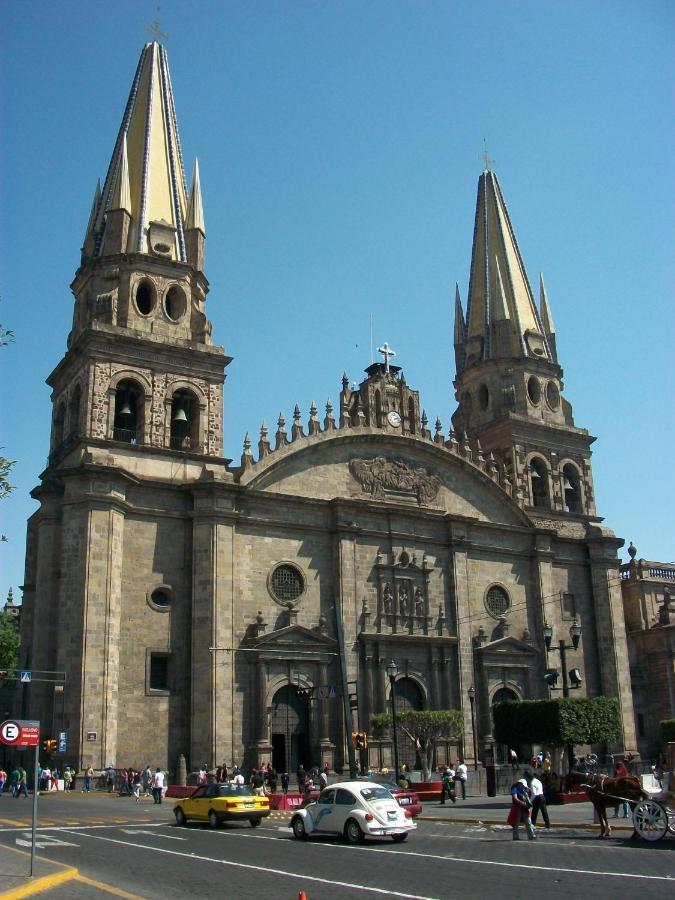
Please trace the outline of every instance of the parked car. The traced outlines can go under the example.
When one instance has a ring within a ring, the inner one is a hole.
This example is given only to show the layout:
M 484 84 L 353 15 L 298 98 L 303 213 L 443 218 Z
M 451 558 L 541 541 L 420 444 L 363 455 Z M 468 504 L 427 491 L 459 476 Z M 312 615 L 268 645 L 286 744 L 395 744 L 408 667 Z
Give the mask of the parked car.
M 185 825 L 189 819 L 207 821 L 212 828 L 216 828 L 224 821 L 248 820 L 253 828 L 259 826 L 262 819 L 270 814 L 268 798 L 254 794 L 247 786 L 214 783 L 199 786 L 189 797 L 178 799 L 174 805 L 174 815 L 179 826 Z
M 421 814 L 423 808 L 419 795 L 410 788 L 406 789 L 402 788 L 393 782 L 379 780 L 381 781 L 376 782 L 386 788 L 403 808 L 409 811 L 413 818 Z
M 417 829 L 409 811 L 402 808 L 387 788 L 377 783 L 361 781 L 338 782 L 325 788 L 316 800 L 309 803 L 293 815 L 290 825 L 296 838 L 303 839 L 315 833 L 331 833 L 343 835 L 349 843 L 356 844 L 364 841 L 366 836 L 390 836 L 396 842 L 405 841 L 410 831 Z

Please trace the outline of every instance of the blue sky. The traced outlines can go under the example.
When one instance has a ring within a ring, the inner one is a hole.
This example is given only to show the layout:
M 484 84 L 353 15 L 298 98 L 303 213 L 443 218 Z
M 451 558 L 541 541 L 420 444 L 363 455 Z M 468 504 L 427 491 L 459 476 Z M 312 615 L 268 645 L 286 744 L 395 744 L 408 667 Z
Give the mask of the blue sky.
M 476 189 L 484 137 L 503 190 L 532 284 L 543 270 L 557 331 L 558 352 L 576 424 L 597 435 L 593 464 L 599 515 L 646 558 L 673 561 L 673 234 L 673 114 L 675 4 L 666 0 L 598 2 L 222 2 L 164 2 L 159 13 L 166 39 L 186 168 L 199 156 L 207 230 L 208 309 L 215 339 L 234 357 L 225 387 L 225 455 L 238 460 L 246 430 L 256 444 L 263 418 L 273 431 L 280 410 L 290 419 L 296 401 L 306 419 L 311 401 L 337 400 L 343 370 L 356 381 L 370 361 L 370 316 L 377 345 L 387 339 L 432 421 L 439 415 L 446 431 L 454 407 L 452 331 L 455 280 L 466 302 Z M 70 290 L 97 177 L 104 176 L 148 23 L 158 15 L 154 4 L 62 1 L 57 4 L 6 1 L 0 8 L 2 95 L 0 99 L 0 295 L 0 320 L 16 332 L 16 343 L 0 352 L 3 398 L 0 415 L 0 444 L 16 463 L 13 495 L 2 502 L 1 595 L 22 583 L 26 518 L 37 506 L 30 497 L 48 453 L 51 404 L 45 379 L 64 353 L 73 308 Z

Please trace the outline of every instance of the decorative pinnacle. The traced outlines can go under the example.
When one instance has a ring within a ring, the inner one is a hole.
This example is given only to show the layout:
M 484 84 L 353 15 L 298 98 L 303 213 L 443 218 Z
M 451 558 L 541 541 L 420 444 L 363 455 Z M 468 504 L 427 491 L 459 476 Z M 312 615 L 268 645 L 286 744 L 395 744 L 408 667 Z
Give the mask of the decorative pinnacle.
M 295 422 L 299 422 L 301 418 L 301 416 L 300 409 L 298 404 L 296 404 L 294 410 L 293 414 L 293 418 Z
M 328 398 L 326 404 L 326 413 L 330 415 L 333 411 L 333 403 L 331 399 L 332 398 Z
M 261 425 L 260 432 L 261 437 L 266 437 L 268 434 L 268 427 L 264 421 L 263 421 Z
M 490 158 L 487 149 L 486 140 L 484 137 L 483 141 L 484 147 L 483 153 L 477 157 L 482 160 L 484 165 L 484 172 L 489 172 L 490 164 L 496 162 L 495 160 Z
M 285 425 L 285 417 L 284 417 L 282 412 L 280 412 L 278 419 L 278 426 L 281 430 Z
M 423 408 L 421 419 L 421 424 L 425 429 L 428 424 L 428 418 L 425 410 Z
M 312 418 L 316 418 L 318 409 L 315 401 L 312 401 L 310 407 L 310 417 Z
M 243 448 L 245 452 L 249 452 L 251 448 L 251 442 L 248 431 L 247 433 L 246 431 L 243 442 Z
M 344 372 L 342 378 L 342 384 L 343 390 L 347 390 L 349 383 L 349 378 L 346 372 Z

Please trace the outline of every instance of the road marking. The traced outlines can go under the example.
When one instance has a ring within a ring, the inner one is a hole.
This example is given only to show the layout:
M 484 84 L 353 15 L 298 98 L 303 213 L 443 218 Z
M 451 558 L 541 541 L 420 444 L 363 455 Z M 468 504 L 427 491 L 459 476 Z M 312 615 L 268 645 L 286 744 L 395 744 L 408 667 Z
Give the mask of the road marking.
M 396 853 L 405 857 L 409 856 L 453 862 L 490 866 L 531 870 L 541 870 L 541 865 L 516 863 L 488 860 L 474 860 L 469 858 L 451 857 L 444 855 L 426 853 L 401 849 L 388 849 L 387 853 Z M 664 881 L 672 882 L 675 877 L 670 875 L 661 876 L 596 870 L 576 869 L 551 866 L 547 866 L 547 871 L 598 876 L 610 876 L 620 878 L 627 878 Z M 333 843 L 316 841 L 309 845 L 313 846 L 340 850 L 362 852 L 371 852 L 372 848 L 368 847 L 349 846 Z M 231 831 L 223 832 L 208 832 L 225 837 L 244 837 L 257 840 L 280 841 L 289 839 L 262 835 L 253 835 Z
M 77 878 L 79 871 L 75 868 L 69 867 L 60 872 L 51 875 L 40 877 L 21 887 L 1 894 L 0 897 L 4 900 L 20 900 L 31 895 L 41 893 L 49 889 L 73 880 Z
M 42 849 L 60 846 L 80 847 L 78 844 L 68 842 L 46 835 L 39 840 L 36 840 L 35 845 L 37 848 Z M 29 832 L 23 832 L 23 838 L 17 838 L 14 842 L 20 846 L 32 847 L 32 834 Z
M 78 874 L 75 879 L 76 881 L 96 888 L 102 890 L 119 897 L 126 898 L 126 900 L 145 900 L 141 896 L 129 893 L 119 888 Z
M 25 820 L 19 820 L 6 819 L 2 818 L 4 819 L 0 819 L 0 823 L 18 827 L 27 827 L 30 823 Z
M 144 829 L 134 829 L 122 828 L 121 831 L 127 834 L 146 834 L 157 837 L 157 836 L 168 839 L 183 841 L 187 841 L 187 838 L 174 835 L 163 834 L 159 834 L 155 831 Z

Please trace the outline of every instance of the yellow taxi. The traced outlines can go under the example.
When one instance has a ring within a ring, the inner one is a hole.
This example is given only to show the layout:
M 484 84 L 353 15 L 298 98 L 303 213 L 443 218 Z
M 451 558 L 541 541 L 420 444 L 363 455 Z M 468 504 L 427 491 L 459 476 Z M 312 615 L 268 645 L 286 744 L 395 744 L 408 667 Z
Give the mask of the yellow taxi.
M 251 789 L 243 785 L 220 783 L 201 785 L 188 797 L 177 800 L 174 806 L 174 813 L 177 825 L 185 825 L 189 819 L 207 822 L 213 828 L 217 828 L 223 821 L 249 820 L 251 827 L 259 826 L 262 819 L 270 814 L 269 801 L 267 797 L 254 794 Z

